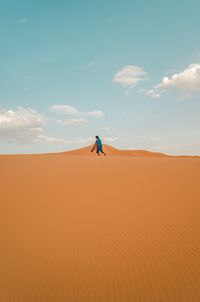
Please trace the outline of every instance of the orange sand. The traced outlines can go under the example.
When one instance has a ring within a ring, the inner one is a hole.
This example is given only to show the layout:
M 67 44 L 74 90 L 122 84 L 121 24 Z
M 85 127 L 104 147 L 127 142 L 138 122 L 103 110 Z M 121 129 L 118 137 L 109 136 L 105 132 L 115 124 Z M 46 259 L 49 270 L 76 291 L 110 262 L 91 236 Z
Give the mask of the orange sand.
M 1 186 L 0 197 L 0 302 L 200 302 L 200 158 L 190 158 L 159 156 L 147 154 L 143 151 L 121 151 L 107 147 L 108 157 L 86 156 L 88 148 L 72 153 L 37 155 L 0 155 L 0 182 Z

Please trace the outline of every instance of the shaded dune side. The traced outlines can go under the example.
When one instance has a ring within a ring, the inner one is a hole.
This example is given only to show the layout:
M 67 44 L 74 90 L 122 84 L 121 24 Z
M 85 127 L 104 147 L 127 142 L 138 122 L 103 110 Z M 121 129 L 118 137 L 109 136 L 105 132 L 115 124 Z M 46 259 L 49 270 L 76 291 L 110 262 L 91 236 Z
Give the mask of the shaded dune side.
M 168 157 L 168 155 L 162 153 L 154 152 L 143 150 L 124 150 L 118 149 L 106 144 L 104 144 L 104 151 L 110 156 L 129 156 L 148 157 Z M 75 155 L 96 156 L 95 152 L 90 152 L 92 145 L 90 145 L 82 148 L 70 151 L 68 151 L 60 153 L 60 154 L 71 155 Z

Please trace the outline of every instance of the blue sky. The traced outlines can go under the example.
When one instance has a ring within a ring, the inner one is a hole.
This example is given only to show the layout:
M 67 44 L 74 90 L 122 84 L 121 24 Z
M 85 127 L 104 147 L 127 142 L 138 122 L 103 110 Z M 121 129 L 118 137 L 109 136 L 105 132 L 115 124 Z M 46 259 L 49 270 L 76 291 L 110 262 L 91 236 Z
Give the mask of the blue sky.
M 92 143 L 96 133 L 103 138 L 103 142 L 117 147 L 129 149 L 145 149 L 173 154 L 200 154 L 200 40 L 199 36 L 200 20 L 199 16 L 200 2 L 196 0 L 186 1 L 128 1 L 87 1 L 42 1 L 0 0 L 0 153 L 30 153 L 60 151 L 81 147 Z

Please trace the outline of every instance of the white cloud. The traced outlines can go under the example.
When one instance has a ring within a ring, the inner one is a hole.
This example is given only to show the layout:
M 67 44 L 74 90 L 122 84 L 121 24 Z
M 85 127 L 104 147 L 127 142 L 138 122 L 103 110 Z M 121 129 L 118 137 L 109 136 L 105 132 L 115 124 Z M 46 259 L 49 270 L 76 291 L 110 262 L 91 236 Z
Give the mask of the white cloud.
M 45 134 L 45 126 L 48 121 L 46 117 L 31 108 L 23 108 L 19 107 L 15 110 L 10 110 L 0 109 L 0 143 L 14 143 L 17 148 L 17 145 L 22 145 L 34 143 L 44 144 L 59 145 L 75 145 L 88 144 L 93 142 L 95 138 L 89 137 L 85 138 L 71 139 L 62 138 L 49 136 Z M 82 118 L 79 119 L 73 118 L 63 121 L 58 121 L 56 122 L 69 124 L 73 125 L 77 124 L 78 125 L 87 123 L 87 120 Z
M 71 106 L 67 105 L 53 105 L 49 107 L 49 110 L 52 112 L 61 114 L 65 114 L 70 115 L 77 116 L 81 115 L 81 111 L 80 111 L 77 109 Z
M 30 108 L 26 109 L 24 108 L 18 107 L 17 110 L 0 110 L 0 141 L 4 141 L 18 143 L 25 143 L 33 141 L 36 138 L 43 132 L 43 127 L 46 122 L 46 118 L 42 115 L 34 110 Z
M 83 113 L 84 115 L 91 116 L 97 118 L 105 117 L 103 116 L 106 114 L 103 114 L 105 113 L 99 110 L 95 110 L 97 111 L 92 111 Z
M 54 137 L 46 134 L 45 127 L 48 121 L 46 117 L 31 108 L 23 108 L 19 107 L 15 110 L 6 110 L 4 109 L 0 110 L 0 143 L 14 143 L 15 149 L 23 145 L 23 148 L 29 144 L 43 144 L 55 146 L 63 146 L 63 147 L 68 145 L 73 146 L 79 146 L 87 144 L 91 144 L 95 141 L 95 137 L 90 137 L 73 139 L 69 139 L 61 137 Z M 58 123 L 62 123 L 75 125 L 76 124 L 78 125 L 87 123 L 87 120 L 83 118 L 73 118 L 63 121 L 57 121 Z M 108 142 L 112 142 L 118 139 L 117 137 L 103 137 L 103 141 Z
M 142 67 L 131 65 L 127 65 L 121 70 L 116 73 L 113 79 L 113 81 L 118 83 L 124 86 L 130 86 L 134 87 L 138 85 L 140 81 L 146 80 L 147 78 L 147 74 L 143 69 Z
M 56 122 L 61 125 L 73 125 L 75 126 L 84 125 L 88 123 L 88 120 L 87 120 L 83 118 L 70 118 L 72 119 L 58 120 Z
M 103 137 L 103 139 L 102 137 L 103 141 L 108 142 L 106 143 L 111 143 L 115 141 L 119 140 L 119 137 Z
M 161 97 L 161 93 L 155 89 L 151 89 L 149 90 L 145 90 L 145 94 L 151 97 L 156 98 L 160 98 Z
M 97 118 L 100 118 L 104 116 L 106 114 L 103 111 L 99 110 L 84 112 L 81 111 L 77 109 L 76 108 L 69 105 L 53 105 L 48 108 L 51 112 L 62 114 L 65 114 L 75 116 L 89 116 Z
M 188 98 L 186 97 L 190 97 L 195 93 L 199 93 L 200 91 L 200 64 L 190 64 L 186 69 L 179 73 L 177 73 L 173 74 L 170 78 L 168 77 L 164 77 L 161 82 L 149 90 L 145 90 L 145 94 L 155 98 L 158 98 L 166 91 L 173 89 L 177 90 L 181 95 L 181 97 Z

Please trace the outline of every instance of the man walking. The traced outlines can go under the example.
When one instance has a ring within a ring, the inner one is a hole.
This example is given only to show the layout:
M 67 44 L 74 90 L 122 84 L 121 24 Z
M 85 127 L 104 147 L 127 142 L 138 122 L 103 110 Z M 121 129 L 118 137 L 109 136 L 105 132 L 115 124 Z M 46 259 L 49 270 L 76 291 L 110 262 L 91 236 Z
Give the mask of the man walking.
M 103 150 L 103 148 L 101 140 L 99 137 L 99 136 L 94 137 L 96 138 L 96 141 L 92 149 L 91 150 L 92 153 L 95 149 L 97 151 L 95 152 L 99 155 L 97 156 L 100 156 L 100 152 L 104 154 L 105 157 L 106 155 L 106 154 Z

